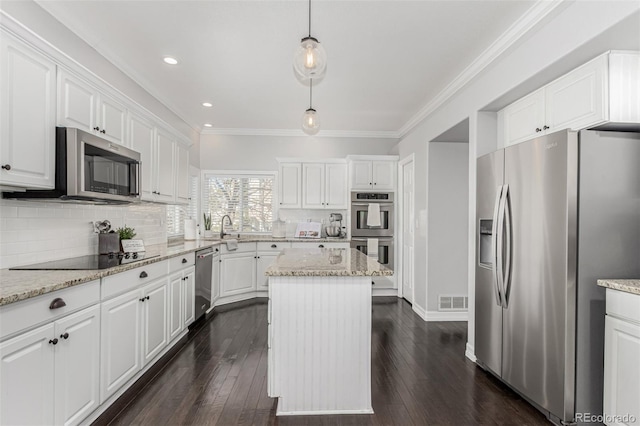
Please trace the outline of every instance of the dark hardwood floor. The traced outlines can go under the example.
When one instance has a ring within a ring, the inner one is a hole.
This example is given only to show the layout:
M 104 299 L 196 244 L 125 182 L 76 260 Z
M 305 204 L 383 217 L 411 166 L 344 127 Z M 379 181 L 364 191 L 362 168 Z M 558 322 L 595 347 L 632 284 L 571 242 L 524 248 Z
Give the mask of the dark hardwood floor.
M 146 386 L 132 400 L 116 402 L 123 409 L 112 418 L 101 417 L 96 423 L 118 425 L 140 424 L 145 425 L 459 425 L 539 425 L 548 424 L 544 416 L 496 379 L 465 358 L 466 322 L 423 322 L 405 300 L 391 298 L 374 298 L 372 321 L 372 392 L 374 415 L 311 416 L 275 417 L 276 400 L 267 397 L 267 306 L 264 300 L 221 312 L 190 333 L 188 342 Z

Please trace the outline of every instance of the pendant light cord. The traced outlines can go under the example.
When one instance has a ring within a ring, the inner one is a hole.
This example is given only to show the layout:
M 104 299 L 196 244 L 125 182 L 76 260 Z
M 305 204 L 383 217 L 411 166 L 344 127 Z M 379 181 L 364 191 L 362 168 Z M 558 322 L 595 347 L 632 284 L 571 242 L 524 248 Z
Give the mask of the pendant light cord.
M 309 37 L 311 37 L 311 0 L 309 0 L 308 12 L 309 14 L 308 24 L 309 30 Z
M 310 87 L 309 85 L 310 89 L 310 109 L 312 109 L 312 83 L 313 79 L 310 79 Z

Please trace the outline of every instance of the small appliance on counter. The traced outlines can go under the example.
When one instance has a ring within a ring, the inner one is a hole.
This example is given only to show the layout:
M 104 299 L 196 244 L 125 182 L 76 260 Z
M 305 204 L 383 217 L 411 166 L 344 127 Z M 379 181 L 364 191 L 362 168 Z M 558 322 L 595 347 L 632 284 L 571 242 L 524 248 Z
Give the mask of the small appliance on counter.
M 272 222 L 272 237 L 275 238 L 286 238 L 287 224 L 285 221 L 280 220 L 276 220 Z
M 343 230 L 342 223 L 343 217 L 341 213 L 330 213 L 330 224 L 327 226 L 325 226 L 325 232 L 328 237 L 335 237 L 340 238 L 344 237 L 347 233 Z

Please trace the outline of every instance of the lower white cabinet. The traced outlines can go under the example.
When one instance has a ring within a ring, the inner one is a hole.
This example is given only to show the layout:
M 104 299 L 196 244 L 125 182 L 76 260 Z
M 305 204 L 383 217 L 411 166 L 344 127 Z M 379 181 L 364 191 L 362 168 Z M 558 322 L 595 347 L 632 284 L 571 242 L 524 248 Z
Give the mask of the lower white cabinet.
M 169 276 L 169 313 L 168 317 L 169 329 L 169 340 L 171 340 L 179 335 L 194 321 L 195 311 L 195 268 L 192 266 L 188 268 L 177 272 Z
M 0 424 L 77 424 L 99 406 L 99 389 L 98 372 L 100 323 L 99 306 L 95 305 L 18 336 L 0 344 L 0 355 L 1 363 L 0 386 L 2 390 L 0 410 Z
M 101 404 L 132 378 L 150 361 L 166 347 L 168 342 L 168 302 L 169 296 L 166 277 L 162 277 L 156 281 L 102 303 L 101 314 L 102 323 L 101 336 Z
M 256 267 L 256 271 L 257 291 L 268 291 L 268 278 L 265 274 L 266 269 L 274 262 L 278 255 L 278 253 L 270 252 L 257 252 Z
M 220 257 L 219 248 L 214 248 L 215 254 L 213 255 L 212 270 L 211 296 L 211 309 L 213 309 L 214 304 L 220 297 L 220 277 L 221 261 Z
M 195 317 L 195 268 L 192 267 L 184 272 L 184 281 L 183 285 L 184 299 L 184 306 L 183 323 L 185 329 L 194 321 Z
M 223 254 L 221 257 L 220 282 L 220 296 L 223 297 L 231 296 L 248 292 L 255 291 L 256 287 L 256 260 L 257 256 L 254 250 L 249 252 L 243 252 L 236 254 Z
M 615 290 L 607 289 L 606 301 L 607 305 L 607 312 L 605 323 L 604 397 L 603 408 L 607 425 L 632 425 L 640 421 L 640 295 L 625 293 Z

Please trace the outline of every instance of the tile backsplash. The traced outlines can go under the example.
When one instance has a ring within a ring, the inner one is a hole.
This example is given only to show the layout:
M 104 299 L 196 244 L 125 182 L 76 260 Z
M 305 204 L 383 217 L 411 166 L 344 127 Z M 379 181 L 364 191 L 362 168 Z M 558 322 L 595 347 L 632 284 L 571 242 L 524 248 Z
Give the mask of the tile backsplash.
M 126 206 L 94 205 L 62 203 L 50 203 L 30 201 L 0 200 L 0 269 L 10 267 L 97 253 L 98 237 L 93 231 L 93 221 L 108 219 L 115 230 L 125 224 L 136 229 L 136 237 L 144 240 L 145 246 L 167 242 L 166 221 L 166 209 L 165 205 L 139 204 Z

